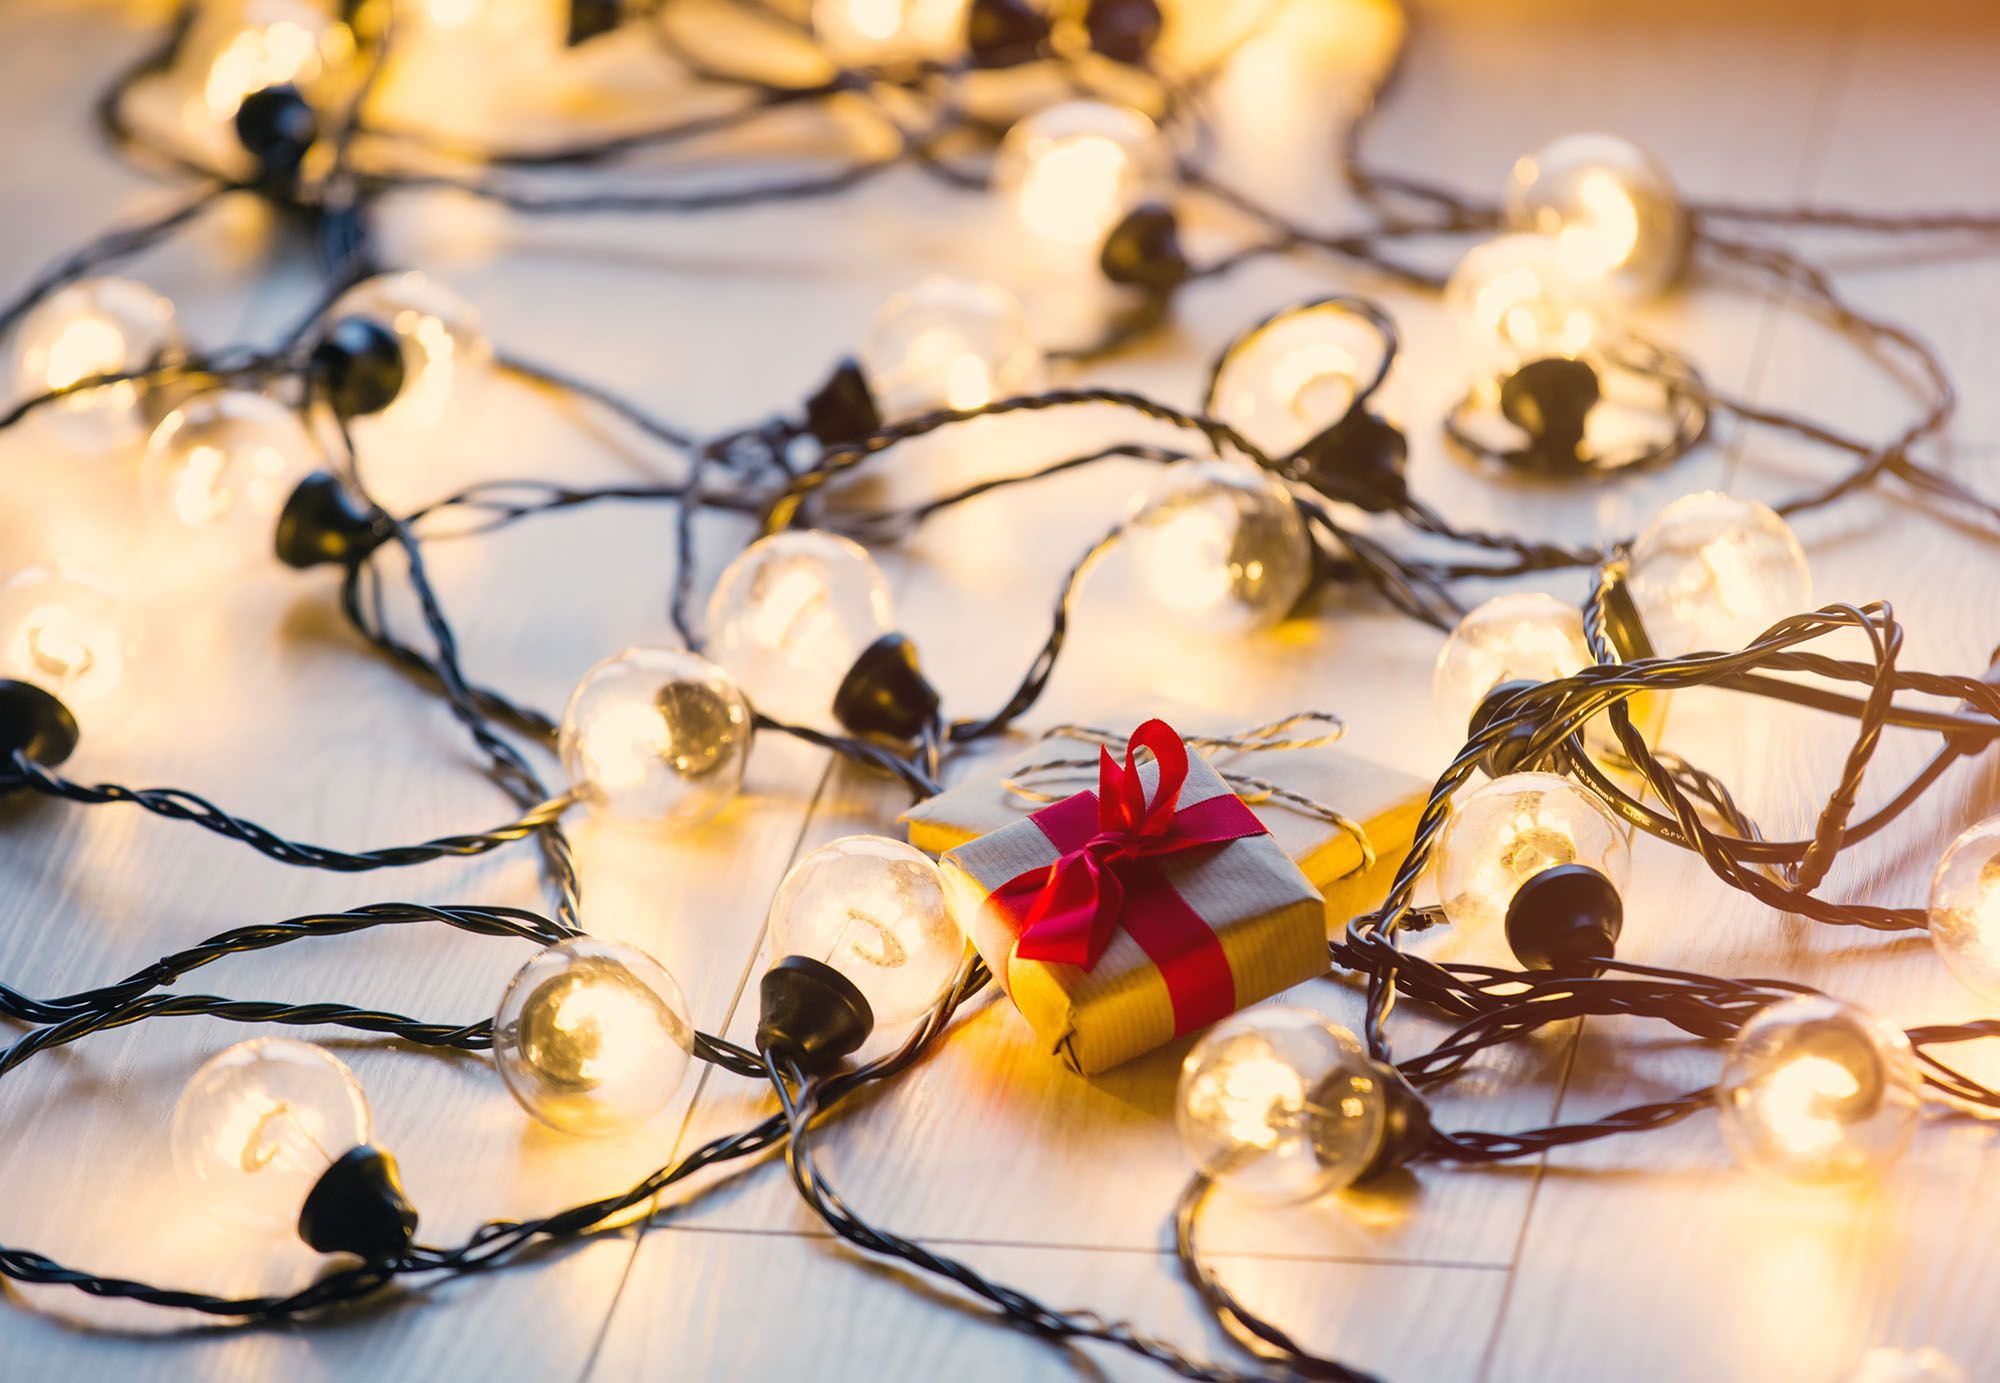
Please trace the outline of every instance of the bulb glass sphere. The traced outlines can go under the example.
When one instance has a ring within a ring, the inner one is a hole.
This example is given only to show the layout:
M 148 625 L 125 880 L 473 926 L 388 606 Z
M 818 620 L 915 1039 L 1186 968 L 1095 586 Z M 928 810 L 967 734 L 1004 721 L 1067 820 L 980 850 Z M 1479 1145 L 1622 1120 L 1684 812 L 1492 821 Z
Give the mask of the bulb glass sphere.
M 1640 147 L 1612 134 L 1565 135 L 1517 161 L 1502 196 L 1506 220 L 1512 227 L 1553 237 L 1572 271 L 1583 280 L 1606 279 L 1635 300 L 1656 295 L 1682 271 L 1688 249 L 1689 224 L 1682 204 L 1663 168 Z
M 871 389 L 884 415 L 893 421 L 940 409 L 973 409 L 997 399 L 1032 391 L 1042 376 L 1042 354 L 1031 338 L 1027 318 L 1017 299 L 994 283 L 934 274 L 890 298 L 876 314 L 861 346 L 860 359 Z
M 1137 110 L 1081 99 L 1046 108 L 1014 124 L 1004 138 L 993 169 L 993 188 L 1033 243 L 1066 256 L 1094 256 L 1116 224 L 1140 203 L 1162 196 L 1172 183 L 1173 151 L 1152 121 Z
M 1262 327 L 1230 352 L 1224 361 L 1214 389 L 1215 412 L 1272 455 L 1289 455 L 1344 417 L 1358 392 L 1360 372 L 1377 368 L 1382 345 L 1348 312 L 1327 305 L 1286 314 Z
M 1912 1136 L 1919 1111 L 1919 1070 L 1906 1034 L 1859 1008 L 1822 996 L 1802 996 L 1767 1005 L 1745 1024 L 1730 1047 L 1716 1091 L 1722 1129 L 1737 1158 L 1757 1172 L 1794 1184 L 1821 1185 L 1853 1181 L 1874 1175 L 1895 1159 Z
M 542 950 L 517 973 L 504 993 L 494 1021 L 493 1059 L 509 1091 L 529 1114 L 557 1130 L 588 1136 L 613 1135 L 640 1127 L 660 1112 L 682 1086 L 692 1057 L 694 1032 L 686 1001 L 678 984 L 660 964 L 639 948 L 594 938 L 579 938 Z
M 169 413 L 150 437 L 139 469 L 141 493 L 152 519 L 174 533 L 196 535 L 242 561 L 270 556 L 276 517 L 293 490 L 317 462 L 317 450 L 294 409 L 262 394 L 248 391 L 224 391 L 201 395 Z
M 44 567 L 26 569 L 0 587 L 0 677 L 30 683 L 57 697 L 82 720 L 111 706 L 130 685 L 130 663 L 137 643 L 136 626 L 127 604 L 88 578 Z
M 1987 1000 L 2000 1001 L 2000 815 L 1978 822 L 1958 836 L 1941 858 L 1933 875 L 1929 901 L 1929 927 L 1932 943 L 1950 970 L 1962 983 Z
M 321 1046 L 288 1038 L 259 1038 L 232 1046 L 206 1062 L 189 1082 L 175 1110 L 170 1137 L 172 1156 L 180 1177 L 222 1218 L 275 1233 L 295 1226 L 307 1196 L 331 1164 L 370 1139 L 370 1109 L 360 1085 L 346 1065 Z
M 1161 485 L 1125 529 L 1147 596 L 1181 623 L 1216 633 L 1238 633 L 1278 624 L 1298 601 L 1310 579 L 1312 562 L 1309 534 L 1284 485 L 1253 465 L 1211 459 L 1180 461 L 1167 468 Z
M 1581 356 L 1595 345 L 1603 332 L 1605 307 L 1600 288 L 1576 274 L 1556 239 L 1537 234 L 1510 234 L 1478 244 L 1463 257 L 1446 282 L 1445 302 L 1473 359 L 1475 375 L 1500 378 L 1537 359 Z
M 180 341 L 175 311 L 170 301 L 142 283 L 122 278 L 94 278 L 73 283 L 52 293 L 24 317 L 17 332 L 14 359 L 15 395 L 32 399 L 98 375 L 128 374 L 148 369 L 176 350 Z M 139 382 L 127 380 L 67 394 L 38 410 L 78 445 L 111 446 L 131 443 L 143 435 L 139 406 L 144 390 Z
M 323 319 L 330 324 L 347 317 L 363 317 L 388 327 L 401 343 L 405 375 L 400 392 L 384 410 L 357 422 L 417 437 L 436 428 L 452 410 L 462 410 L 486 378 L 492 359 L 492 348 L 474 308 L 454 291 L 419 271 L 408 271 L 375 276 L 355 285 L 334 302 Z
M 597 664 L 584 676 L 569 700 L 559 729 L 558 750 L 571 786 L 579 798 L 604 817 L 622 824 L 681 829 L 712 819 L 728 804 L 740 787 L 753 731 L 751 711 L 735 684 L 721 668 L 696 655 L 676 649 L 634 647 Z
M 1246 1199 L 1271 1204 L 1302 1202 L 1353 1182 L 1369 1164 L 1382 1140 L 1387 1115 L 1381 1076 L 1354 1035 L 1306 1009 L 1269 1007 L 1237 1014 L 1214 1027 L 1186 1056 L 1178 1089 L 1177 1120 L 1184 1144 L 1200 1169 Z
M 812 0 L 811 17 L 813 32 L 833 59 L 844 64 L 874 63 L 946 56 L 964 41 L 970 0 Z
M 937 865 L 914 847 L 886 837 L 860 835 L 839 838 L 805 856 L 786 876 L 775 897 L 769 919 L 771 956 L 801 955 L 828 964 L 854 983 L 869 1003 L 878 1030 L 913 1020 L 936 1004 L 955 977 L 964 956 L 965 939 L 949 913 Z
M 814 530 L 794 530 L 771 535 L 751 545 L 724 568 L 708 604 L 709 652 L 733 675 L 759 709 L 780 720 L 813 725 L 830 724 L 834 693 L 863 650 L 892 627 L 892 602 L 886 581 L 868 552 L 848 539 Z
M 1782 618 L 1811 608 L 1811 574 L 1804 551 L 1789 526 L 1776 512 L 1756 501 L 1714 491 L 1685 496 L 1668 506 L 1633 542 L 1628 585 L 1651 641 L 1662 656 L 1739 649 Z
M 1476 607 L 1461 620 L 1441 648 L 1434 667 L 1433 698 L 1445 727 L 1452 734 L 1464 736 L 1471 716 L 1487 693 L 1502 682 L 1517 680 L 1544 682 L 1570 676 L 1593 663 L 1578 609 L 1547 594 L 1522 592 L 1497 596 Z
M 185 119 L 190 131 L 201 137 L 228 128 L 246 97 L 267 87 L 289 84 L 309 93 L 342 74 L 355 57 L 354 32 L 337 17 L 332 5 L 311 0 L 205 0 L 196 10 L 196 19 L 180 46 L 176 69 L 185 92 Z
M 1454 926 L 1497 933 L 1517 890 L 1527 880 L 1549 868 L 1577 863 L 1595 869 L 1622 890 L 1629 876 L 1629 847 L 1624 829 L 1592 795 L 1563 776 L 1541 771 L 1502 775 L 1470 793 L 1456 807 L 1439 843 L 1438 882 L 1441 905 Z

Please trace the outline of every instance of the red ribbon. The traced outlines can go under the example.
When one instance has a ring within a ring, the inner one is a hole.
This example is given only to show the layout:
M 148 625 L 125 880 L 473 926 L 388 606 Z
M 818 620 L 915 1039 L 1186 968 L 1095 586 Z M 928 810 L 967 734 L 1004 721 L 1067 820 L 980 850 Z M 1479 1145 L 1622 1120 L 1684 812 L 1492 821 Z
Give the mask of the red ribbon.
M 1234 978 L 1221 943 L 1208 923 L 1176 892 L 1159 867 L 1161 858 L 1266 832 L 1264 827 L 1236 795 L 1227 793 L 1181 808 L 1177 804 L 1188 773 L 1188 752 L 1177 731 L 1155 718 L 1133 731 L 1122 768 L 1105 748 L 1100 750 L 1098 793 L 1081 792 L 1034 813 L 1031 818 L 1062 855 L 1054 864 L 1022 873 L 993 891 L 993 902 L 1017 924 L 1017 957 L 1094 968 L 1121 924 L 1162 973 L 1175 1009 L 1177 1036 L 1217 1020 L 1236 1009 Z M 1159 766 L 1157 790 L 1149 802 L 1135 759 L 1140 748 L 1151 750 Z

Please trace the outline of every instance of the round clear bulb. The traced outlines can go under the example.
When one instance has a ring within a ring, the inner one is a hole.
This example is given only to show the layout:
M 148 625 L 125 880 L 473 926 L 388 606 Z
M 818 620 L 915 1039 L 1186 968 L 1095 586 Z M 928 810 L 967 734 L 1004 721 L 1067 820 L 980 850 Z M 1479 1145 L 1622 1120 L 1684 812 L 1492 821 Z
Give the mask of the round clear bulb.
M 1913 1050 L 1904 1032 L 1859 1008 L 1824 996 L 1808 995 L 1771 1003 L 1746 1022 L 1730 1046 L 1715 1092 L 1723 1134 L 1739 1160 L 1757 1172 L 1785 1182 L 1804 1185 L 1837 1184 L 1874 1176 L 1895 1159 L 1912 1137 L 1919 1111 L 1919 1071 Z
M 1685 496 L 1669 505 L 1632 543 L 1628 586 L 1653 647 L 1663 656 L 1740 649 L 1780 619 L 1811 609 L 1811 574 L 1804 551 L 1789 526 L 1775 511 L 1758 501 L 1713 491 Z
M 195 8 L 195 19 L 178 47 L 174 73 L 184 96 L 184 123 L 205 149 L 213 149 L 221 138 L 233 134 L 233 119 L 246 97 L 270 86 L 293 85 L 310 95 L 345 74 L 357 51 L 353 32 L 325 0 L 206 0 Z
M 1585 355 L 1598 341 L 1606 325 L 1602 288 L 1576 275 L 1555 238 L 1536 234 L 1509 234 L 1475 245 L 1451 272 L 1445 290 L 1446 305 L 1473 360 L 1475 377 L 1501 378 L 1537 359 Z
M 1456 806 L 1440 840 L 1437 865 L 1440 902 L 1453 926 L 1498 935 L 1516 891 L 1530 878 L 1554 866 L 1580 864 L 1596 870 L 1622 891 L 1629 878 L 1629 846 L 1624 828 L 1595 797 L 1565 777 L 1544 771 L 1502 775 L 1469 793 Z
M 1287 456 L 1344 418 L 1359 390 L 1361 373 L 1377 369 L 1382 348 L 1380 338 L 1351 312 L 1333 304 L 1320 304 L 1277 317 L 1234 347 L 1224 359 L 1213 390 L 1215 413 L 1272 455 Z
M 251 1227 L 275 1232 L 295 1228 L 307 1197 L 328 1167 L 353 1149 L 369 1143 L 371 1115 L 362 1087 L 345 1064 L 323 1047 L 294 1039 L 266 1037 L 235 1044 L 204 1063 L 189 1082 L 174 1112 L 170 1140 L 173 1160 L 181 1178 L 218 1216 Z
M 33 399 L 95 376 L 129 374 L 150 369 L 177 353 L 181 342 L 172 302 L 145 285 L 126 278 L 84 278 L 52 293 L 23 317 L 16 334 L 13 361 L 16 396 Z M 38 411 L 77 446 L 112 447 L 130 444 L 144 435 L 141 402 L 147 391 L 138 380 L 123 381 L 73 392 L 42 406 Z
M 1573 274 L 1586 281 L 1605 279 L 1634 301 L 1655 296 L 1679 275 L 1686 261 L 1691 233 L 1686 212 L 1664 168 L 1638 145 L 1612 134 L 1582 133 L 1562 136 L 1516 162 L 1503 193 L 1504 216 L 1509 226 L 1554 238 Z
M 636 947 L 594 938 L 579 938 L 545 949 L 523 966 L 505 989 L 493 1023 L 495 1065 L 510 1093 L 532 1117 L 560 1131 L 587 1136 L 609 1136 L 637 1128 L 656 1116 L 682 1087 L 691 1059 L 695 1034 L 685 999 L 673 977 L 653 958 Z
M 813 0 L 810 15 L 813 33 L 830 57 L 845 66 L 946 57 L 964 44 L 970 0 Z
M 1933 873 L 1929 901 L 1929 931 L 1934 948 L 1956 978 L 1983 998 L 2000 1002 L 2000 815 L 1984 819 L 1962 832 L 1946 850 Z
M 860 358 L 870 389 L 885 417 L 894 421 L 941 409 L 971 409 L 1034 389 L 1042 376 L 1042 354 L 1032 339 L 1024 310 L 1014 296 L 994 283 L 933 274 L 887 300 L 874 317 L 861 346 Z
M 30 683 L 58 698 L 83 721 L 110 709 L 131 684 L 130 665 L 138 643 L 135 619 L 127 604 L 91 578 L 49 567 L 25 569 L 0 586 L 0 677 Z
M 152 521 L 174 535 L 199 537 L 205 547 L 243 563 L 271 557 L 276 518 L 297 484 L 317 465 L 318 451 L 294 409 L 261 393 L 231 390 L 200 395 L 167 414 L 149 439 L 140 467 L 140 492 Z
M 436 429 L 450 413 L 462 413 L 488 375 L 494 353 L 475 309 L 456 292 L 417 270 L 379 275 L 362 281 L 335 300 L 322 319 L 329 325 L 349 317 L 362 317 L 389 328 L 403 347 L 404 380 L 394 400 L 379 412 L 356 420 L 357 425 L 382 428 L 413 439 Z
M 619 824 L 684 829 L 712 819 L 733 799 L 741 784 L 753 732 L 751 711 L 735 684 L 722 669 L 693 653 L 667 648 L 630 648 L 597 664 L 585 674 L 568 701 L 559 730 L 558 750 L 573 792 L 597 813 Z
M 1382 1142 L 1387 1114 L 1382 1077 L 1354 1035 L 1308 1010 L 1276 1006 L 1241 1012 L 1216 1025 L 1185 1057 L 1178 1089 L 1177 1122 L 1184 1143 L 1198 1168 L 1247 1200 L 1269 1204 L 1300 1203 L 1354 1182 L 1370 1164 Z
M 802 955 L 829 965 L 853 982 L 868 1002 L 878 1030 L 899 1026 L 925 1013 L 937 1003 L 955 977 L 964 957 L 965 939 L 948 911 L 939 871 L 930 858 L 906 843 L 880 836 L 858 835 L 839 838 L 805 856 L 785 877 L 773 901 L 769 919 L 771 956 Z
M 1137 205 L 1165 194 L 1171 187 L 1174 160 L 1172 150 L 1154 123 L 1139 111 L 1092 100 L 1076 100 L 1048 107 L 1014 123 L 1001 143 L 993 169 L 992 186 L 1020 228 L 1044 251 L 1069 259 L 1093 259 L 1112 229 Z
M 1214 633 L 1240 633 L 1280 623 L 1303 595 L 1312 572 L 1311 542 L 1302 518 L 1284 485 L 1254 465 L 1214 459 L 1176 461 L 1124 531 L 1148 597 L 1176 621 Z
M 1971 1383 L 1971 1376 L 1950 1356 L 1935 1348 L 1926 1346 L 1913 1349 L 1881 1347 L 1869 1351 L 1844 1383 Z
M 849 539 L 814 530 L 791 530 L 767 536 L 746 548 L 722 572 L 708 602 L 708 651 L 733 675 L 758 709 L 781 721 L 828 726 L 835 693 L 863 650 L 892 628 L 892 602 L 886 581 L 868 552 Z

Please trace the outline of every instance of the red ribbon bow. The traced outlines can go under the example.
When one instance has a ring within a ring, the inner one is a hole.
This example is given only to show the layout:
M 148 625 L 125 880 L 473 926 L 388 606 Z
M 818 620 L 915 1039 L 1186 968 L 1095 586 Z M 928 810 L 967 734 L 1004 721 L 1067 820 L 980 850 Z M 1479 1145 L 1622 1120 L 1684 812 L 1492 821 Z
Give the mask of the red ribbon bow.
M 1020 874 L 993 891 L 993 902 L 1017 922 L 1017 957 L 1094 968 L 1121 924 L 1161 970 L 1176 1008 L 1176 1031 L 1187 1032 L 1234 1011 L 1234 978 L 1214 930 L 1174 889 L 1156 863 L 1164 857 L 1266 832 L 1237 795 L 1226 793 L 1183 808 L 1177 804 L 1189 770 L 1188 751 L 1176 730 L 1155 718 L 1138 727 L 1129 740 L 1122 769 L 1106 748 L 1100 750 L 1098 793 L 1081 792 L 1034 813 L 1031 818 L 1062 854 L 1054 864 Z M 1151 751 L 1159 765 L 1157 789 L 1149 802 L 1135 757 L 1142 748 Z

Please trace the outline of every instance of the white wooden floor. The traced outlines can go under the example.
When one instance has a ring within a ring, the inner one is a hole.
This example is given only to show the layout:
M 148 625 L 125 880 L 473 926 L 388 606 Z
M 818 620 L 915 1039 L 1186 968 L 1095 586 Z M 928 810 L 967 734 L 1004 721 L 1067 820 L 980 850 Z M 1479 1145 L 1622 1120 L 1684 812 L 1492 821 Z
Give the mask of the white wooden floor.
M 1665 1131 L 1498 1170 L 1439 1170 L 1282 1217 L 1219 1211 L 1208 1233 L 1232 1288 L 1315 1347 L 1398 1380 L 1839 1379 L 1874 1345 L 1939 1345 L 1980 1378 L 2000 1377 L 2000 1322 L 1985 1274 L 2000 1270 L 1989 1129 L 1936 1119 L 1879 1190 L 1833 1198 L 1779 1195 L 1736 1170 L 1706 1115 Z M 242 1379 L 1130 1377 L 1123 1357 L 1055 1351 L 830 1243 L 770 1163 L 707 1182 L 638 1228 L 311 1326 L 232 1332 L 37 1289 L 0 1302 L 0 1376 Z M 1492 189 L 1518 153 L 1568 129 L 1618 130 L 1654 148 L 1693 196 L 1903 207 L 2000 203 L 2000 19 L 1976 0 L 1918 8 L 1885 0 L 1697 0 L 1610 7 L 1583 0 L 1458 0 L 1425 6 L 1405 87 L 1378 126 L 1377 158 Z M 399 205 L 389 220 L 393 252 L 471 294 L 504 348 L 564 364 L 705 431 L 791 407 L 855 341 L 877 301 L 925 268 L 1009 272 L 985 204 L 894 176 L 840 201 L 705 219 L 519 223 L 448 200 Z M 1227 1349 L 1177 1278 L 1164 1222 L 1186 1171 L 1169 1116 L 1176 1052 L 1082 1082 L 1039 1058 L 1003 999 L 982 1003 L 913 1075 L 866 1102 L 824 1140 L 832 1179 L 861 1211 L 1056 1301 L 1125 1316 L 1209 1353 Z M 332 608 L 333 578 L 262 569 L 233 589 L 146 580 L 146 695 L 71 765 L 79 777 L 190 787 L 300 838 L 367 847 L 490 825 L 508 814 L 444 710 L 359 650 Z M 0 980 L 37 994 L 102 982 L 222 927 L 391 898 L 537 904 L 532 851 L 355 880 L 287 870 L 187 828 L 122 811 L 0 806 Z M 144 1024 L 30 1063 L 0 1088 L 0 1239 L 93 1269 L 219 1291 L 299 1284 L 314 1268 L 305 1250 L 247 1245 L 181 1205 L 164 1152 L 165 1125 L 186 1074 L 241 1032 L 205 1022 Z M 713 828 L 658 846 L 581 833 L 589 928 L 647 946 L 678 976 L 703 1027 L 748 1032 L 765 905 L 790 860 L 832 835 L 889 826 L 897 794 L 794 742 L 759 743 L 744 798 Z M 1357 749 L 1428 775 L 1450 749 L 1426 704 L 1436 636 L 1363 603 L 1216 655 L 1130 618 L 1111 567 L 1085 598 L 1044 714 L 1105 720 L 1156 688 L 1249 722 L 1308 706 L 1342 712 Z M 484 1063 L 355 1045 L 351 1054 L 434 1242 L 608 1191 L 769 1104 L 749 1084 L 711 1074 L 648 1131 L 612 1145 L 566 1140 L 527 1125 Z M 589 663 L 626 643 L 662 639 L 673 527 L 662 511 L 604 509 L 523 525 L 495 543 L 439 546 L 435 558 L 475 676 L 552 707 Z M 1141 478 L 1106 470 L 953 512 L 889 562 L 907 626 L 957 712 L 996 703 L 1038 644 L 1060 575 Z M 0 284 L 13 284 L 90 232 L 164 195 L 94 143 L 87 108 L 98 83 L 142 38 L 136 13 L 101 1 L 15 0 L 0 16 Z M 1738 899 L 1683 857 L 1644 841 L 1628 906 L 1627 954 L 1719 973 L 1802 977 L 1911 1023 L 1976 1016 L 1923 941 L 1816 930 Z M 1385 396 L 1412 430 L 1415 484 L 1452 516 L 1571 537 L 1630 532 L 1671 496 L 1718 484 L 1773 498 L 1828 461 L 1765 435 L 1729 433 L 1670 472 L 1570 494 L 1501 489 L 1444 456 L 1433 423 L 1461 382 L 1450 330 L 1436 304 L 1385 290 L 1409 348 Z M 1996 638 L 1992 542 L 1868 494 L 1803 526 L 1821 596 L 1894 600 L 1916 665 L 1976 671 Z M 1343 103 L 1386 54 L 1395 19 L 1364 0 L 1323 0 L 1322 42 L 1262 55 L 1218 97 L 1242 181 L 1330 224 L 1344 215 L 1331 154 Z M 1666 305 L 1654 325 L 1727 388 L 1886 435 L 1908 404 L 1866 361 L 1762 300 L 1723 285 Z M 1495 1129 L 1577 1117 L 1709 1082 L 1718 1057 L 1636 1025 L 1591 1021 L 1485 1062 L 1444 1096 L 1442 1121 Z M 452 1021 L 489 1014 L 521 948 L 420 932 L 298 946 L 204 971 L 198 985 L 241 998 L 347 998 Z M 1946 461 L 2000 492 L 1995 260 L 1825 241 L 1859 299 L 1932 336 L 1957 374 L 1964 408 Z M 372 469 L 390 503 L 414 502 L 486 474 L 596 479 L 661 471 L 667 461 L 504 382 L 435 454 L 386 459 Z M 311 296 L 303 255 L 245 206 L 140 265 L 209 343 L 275 333 Z M 129 468 L 25 430 L 0 438 L 0 568 L 41 546 L 115 551 Z M 1837 773 L 1841 727 L 1759 706 L 1705 717 L 1694 707 L 1673 726 L 1673 747 L 1721 770 L 1772 831 L 1797 827 Z M 1187 295 L 1181 335 L 1099 375 L 1192 403 L 1206 355 L 1239 325 L 1298 295 L 1367 284 L 1336 264 L 1268 264 Z M 1958 770 L 1905 826 L 1839 869 L 1841 890 L 1909 902 L 1945 841 L 1995 796 L 1986 763 Z M 1132 431 L 1119 418 L 1077 414 L 972 430 L 912 449 L 910 485 L 1016 467 Z M 745 533 L 717 518 L 700 530 L 710 575 Z M 1353 1019 L 1352 995 L 1321 983 L 1294 997 Z M 1892 742 L 1878 769 L 1887 784 L 1927 746 Z M 1965 1052 L 1972 1070 L 2000 1075 L 2000 1052 Z M 1399 1013 L 1408 1047 L 1437 1030 Z

